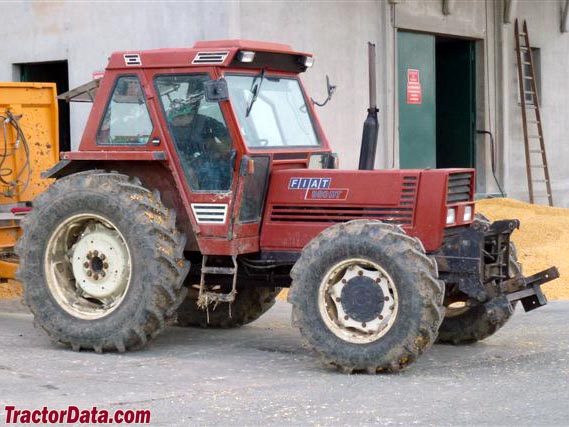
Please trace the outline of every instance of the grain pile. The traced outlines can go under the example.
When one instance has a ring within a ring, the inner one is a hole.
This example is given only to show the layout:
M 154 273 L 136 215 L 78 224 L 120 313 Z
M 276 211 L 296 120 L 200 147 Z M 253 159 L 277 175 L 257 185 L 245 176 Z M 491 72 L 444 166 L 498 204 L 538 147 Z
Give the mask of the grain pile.
M 518 250 L 518 257 L 523 266 L 524 275 L 528 276 L 554 265 L 558 267 L 561 277 L 554 281 L 543 286 L 544 292 L 549 299 L 569 299 L 569 209 L 561 208 L 554 208 L 538 205 L 532 205 L 512 199 L 487 199 L 477 202 L 476 209 L 487 216 L 492 220 L 518 218 L 521 223 L 520 229 L 515 231 L 512 235 L 512 239 L 515 243 Z
M 549 299 L 569 299 L 569 209 L 533 205 L 510 199 L 488 199 L 477 202 L 476 210 L 488 216 L 492 220 L 518 218 L 522 226 L 512 234 L 518 250 L 519 261 L 523 264 L 524 274 L 527 276 L 554 265 L 558 267 L 562 278 L 543 286 L 544 290 Z M 19 283 L 12 281 L 6 284 L 0 284 L 0 298 L 20 297 L 22 293 L 22 289 Z M 286 291 L 279 295 L 280 300 L 286 300 Z
M 15 281 L 10 281 L 7 283 L 0 283 L 0 299 L 4 299 L 18 297 L 22 296 L 22 288 L 21 284 Z

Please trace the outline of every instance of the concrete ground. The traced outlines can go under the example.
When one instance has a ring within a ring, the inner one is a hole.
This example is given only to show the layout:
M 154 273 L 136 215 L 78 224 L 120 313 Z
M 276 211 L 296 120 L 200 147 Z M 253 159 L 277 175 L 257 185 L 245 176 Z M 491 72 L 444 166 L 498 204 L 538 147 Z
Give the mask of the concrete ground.
M 569 302 L 553 302 L 548 306 L 527 314 L 518 312 L 502 330 L 484 342 L 464 347 L 437 345 L 403 373 L 387 375 L 345 375 L 322 367 L 302 345 L 297 331 L 290 327 L 290 310 L 288 304 L 280 302 L 262 319 L 238 330 L 209 330 L 168 328 L 147 350 L 123 355 L 111 354 L 76 353 L 54 346 L 42 332 L 33 328 L 31 316 L 13 302 L 0 302 L 0 423 L 5 422 L 5 404 L 34 410 L 43 406 L 60 409 L 72 404 L 85 410 L 95 406 L 112 411 L 119 409 L 151 409 L 151 425 L 438 425 L 569 425 Z

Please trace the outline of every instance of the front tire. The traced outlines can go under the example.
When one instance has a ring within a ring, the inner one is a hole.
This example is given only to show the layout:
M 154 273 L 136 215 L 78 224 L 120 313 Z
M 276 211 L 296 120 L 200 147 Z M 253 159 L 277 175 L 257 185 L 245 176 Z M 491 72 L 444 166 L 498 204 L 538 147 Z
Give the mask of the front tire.
M 374 221 L 360 220 L 333 226 L 323 231 L 306 246 L 291 273 L 293 281 L 288 299 L 293 305 L 293 319 L 309 346 L 319 354 L 326 364 L 334 366 L 345 372 L 361 372 L 398 371 L 411 363 L 434 343 L 443 314 L 443 287 L 437 276 L 436 266 L 426 255 L 419 241 L 408 236 L 398 227 Z
M 172 315 L 185 296 L 186 290 L 182 285 L 190 264 L 182 258 L 186 239 L 175 229 L 175 214 L 161 203 L 158 192 L 151 192 L 143 187 L 138 179 L 119 174 L 100 171 L 87 171 L 58 180 L 47 191 L 37 198 L 32 211 L 24 221 L 22 238 L 16 247 L 21 260 L 18 275 L 24 286 L 24 301 L 32 311 L 36 322 L 54 341 L 71 347 L 75 350 L 91 349 L 97 352 L 135 349 L 143 346 L 164 328 L 166 319 Z

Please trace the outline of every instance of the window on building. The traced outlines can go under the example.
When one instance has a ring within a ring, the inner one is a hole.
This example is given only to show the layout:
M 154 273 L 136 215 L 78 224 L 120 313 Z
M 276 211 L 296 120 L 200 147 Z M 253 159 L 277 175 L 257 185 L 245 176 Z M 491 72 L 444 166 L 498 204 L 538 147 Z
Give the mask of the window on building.
M 140 82 L 137 76 L 123 76 L 118 78 L 101 124 L 97 134 L 97 144 L 106 145 L 142 145 L 147 143 L 153 130 L 153 127 Z

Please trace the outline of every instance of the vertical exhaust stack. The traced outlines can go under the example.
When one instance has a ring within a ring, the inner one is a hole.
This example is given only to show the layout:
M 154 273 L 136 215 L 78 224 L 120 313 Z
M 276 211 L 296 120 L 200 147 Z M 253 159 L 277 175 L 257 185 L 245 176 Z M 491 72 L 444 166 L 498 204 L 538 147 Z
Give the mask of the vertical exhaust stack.
M 368 115 L 364 123 L 359 163 L 359 170 L 373 170 L 375 161 L 379 125 L 378 120 L 378 110 L 376 102 L 376 75 L 375 64 L 376 60 L 375 49 L 375 44 L 368 42 L 369 79 L 369 95 L 370 105 L 368 109 Z

